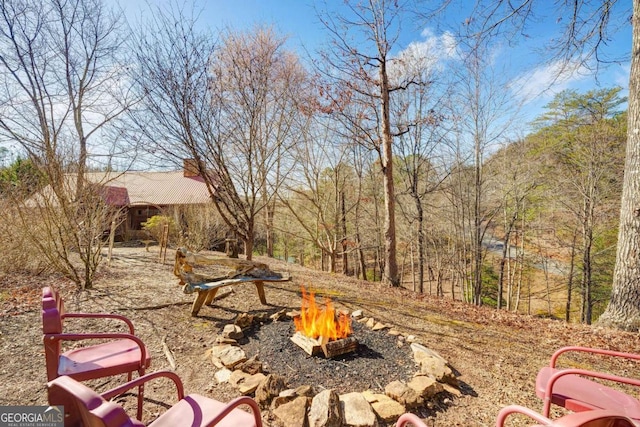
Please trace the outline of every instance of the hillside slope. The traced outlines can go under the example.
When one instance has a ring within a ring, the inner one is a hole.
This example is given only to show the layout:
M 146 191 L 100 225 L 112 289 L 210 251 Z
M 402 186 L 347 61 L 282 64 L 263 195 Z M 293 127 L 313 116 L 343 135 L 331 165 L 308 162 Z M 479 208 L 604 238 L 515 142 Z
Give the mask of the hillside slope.
M 193 296 L 181 293 L 169 262 L 164 265 L 157 262 L 157 248 L 148 253 L 142 248 L 117 248 L 111 266 L 104 268 L 92 291 L 78 292 L 67 282 L 53 278 L 3 277 L 0 283 L 0 357 L 3 362 L 0 376 L 3 392 L 0 396 L 0 405 L 23 405 L 46 404 L 44 356 L 41 339 L 40 288 L 50 283 L 60 288 L 69 311 L 102 311 L 123 313 L 134 321 L 138 333 L 149 347 L 153 358 L 152 370 L 170 368 L 161 345 L 164 339 L 171 349 L 177 362 L 177 372 L 183 378 L 187 392 L 197 392 L 228 401 L 235 393 L 231 386 L 217 385 L 213 377 L 215 368 L 205 354 L 220 330 L 240 313 L 249 311 L 272 313 L 283 308 L 300 308 L 300 285 L 313 288 L 321 295 L 330 295 L 338 306 L 351 310 L 362 309 L 366 315 L 418 337 L 423 344 L 441 354 L 457 372 L 463 394 L 442 400 L 423 413 L 429 426 L 492 426 L 500 407 L 511 404 L 520 404 L 539 410 L 543 404 L 535 397 L 534 384 L 536 373 L 556 348 L 566 345 L 586 345 L 640 353 L 640 336 L 632 334 L 495 311 L 382 286 L 337 275 L 319 272 L 274 260 L 257 257 L 277 271 L 288 271 L 293 277 L 292 282 L 265 284 L 268 306 L 262 306 L 252 285 L 235 286 L 232 293 L 201 309 L 199 317 L 190 317 L 190 306 Z M 148 388 L 146 398 L 172 402 L 173 392 L 167 384 Z M 628 364 L 610 365 L 599 361 L 579 360 L 580 366 L 587 368 L 629 370 Z M 95 387 L 105 387 L 123 379 L 95 381 Z M 151 406 L 144 415 L 151 419 L 161 410 Z M 99 328 L 96 324 L 80 325 L 79 330 Z

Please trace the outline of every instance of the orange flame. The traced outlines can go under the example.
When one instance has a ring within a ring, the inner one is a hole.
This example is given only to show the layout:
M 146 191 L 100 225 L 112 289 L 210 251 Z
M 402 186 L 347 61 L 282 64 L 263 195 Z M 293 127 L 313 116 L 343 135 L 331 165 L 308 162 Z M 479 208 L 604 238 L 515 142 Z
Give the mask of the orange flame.
M 296 330 L 311 338 L 315 339 L 321 336 L 330 340 L 335 340 L 348 337 L 352 333 L 350 317 L 344 313 L 338 313 L 336 321 L 336 312 L 330 299 L 325 299 L 325 306 L 323 309 L 319 308 L 315 301 L 315 295 L 313 292 L 307 293 L 304 287 L 301 287 L 302 295 L 301 313 L 299 317 L 294 318 Z

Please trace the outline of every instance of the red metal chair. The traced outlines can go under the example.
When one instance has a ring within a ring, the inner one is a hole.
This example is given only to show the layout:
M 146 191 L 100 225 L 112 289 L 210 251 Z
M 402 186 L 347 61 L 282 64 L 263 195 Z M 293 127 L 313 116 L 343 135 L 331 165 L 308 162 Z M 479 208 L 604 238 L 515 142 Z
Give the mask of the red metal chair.
M 499 412 L 496 423 L 496 427 L 504 427 L 506 420 L 510 414 L 521 414 L 530 418 L 536 422 L 535 427 L 545 426 L 552 427 L 635 427 L 636 425 L 628 418 L 613 411 L 607 410 L 596 410 L 584 412 L 573 413 L 554 420 L 548 418 L 528 408 L 516 405 L 512 405 L 504 408 Z
M 130 418 L 122 407 L 108 400 L 129 390 L 156 378 L 166 378 L 174 382 L 177 392 L 178 402 L 148 425 L 151 427 L 206 427 L 210 426 L 227 427 L 262 427 L 260 411 L 255 400 L 245 396 L 238 397 L 227 404 L 197 394 L 185 395 L 181 380 L 175 373 L 168 371 L 158 371 L 138 378 L 100 395 L 84 385 L 66 376 L 58 377 L 48 383 L 49 405 L 63 405 L 65 412 L 65 426 L 112 427 L 145 426 L 141 421 Z M 251 409 L 251 413 L 238 409 L 239 405 L 248 405 Z
M 129 382 L 132 377 L 132 372 L 137 371 L 140 377 L 150 365 L 150 356 L 144 344 L 134 333 L 133 323 L 127 318 L 118 314 L 96 313 L 65 313 L 63 301 L 57 291 L 49 287 L 44 287 L 42 297 L 42 314 L 46 368 L 48 381 L 63 375 L 68 376 L 80 381 L 118 375 L 127 373 Z M 113 319 L 124 322 L 128 326 L 129 333 L 68 333 L 64 331 L 64 321 L 71 318 L 86 318 Z M 62 352 L 62 341 L 84 341 L 94 339 L 94 343 Z M 144 389 L 141 384 L 138 391 L 139 406 L 141 409 Z M 95 343 L 97 339 L 105 342 Z M 142 414 L 140 409 L 138 417 Z
M 561 355 L 571 352 L 580 352 L 640 361 L 640 355 L 607 350 L 575 346 L 559 348 L 551 357 L 549 366 L 542 368 L 539 372 L 536 379 L 536 393 L 544 402 L 542 416 L 549 417 L 551 404 L 555 404 L 575 412 L 589 411 L 600 409 L 612 410 L 631 419 L 640 420 L 640 402 L 637 398 L 615 389 L 584 377 L 598 378 L 619 383 L 632 385 L 640 387 L 640 380 L 601 372 L 597 372 L 580 369 L 558 369 L 557 364 L 558 359 Z
M 415 427 L 427 427 L 421 419 L 417 416 L 411 413 L 404 413 L 398 420 L 395 427 L 404 427 L 409 425 L 413 425 Z

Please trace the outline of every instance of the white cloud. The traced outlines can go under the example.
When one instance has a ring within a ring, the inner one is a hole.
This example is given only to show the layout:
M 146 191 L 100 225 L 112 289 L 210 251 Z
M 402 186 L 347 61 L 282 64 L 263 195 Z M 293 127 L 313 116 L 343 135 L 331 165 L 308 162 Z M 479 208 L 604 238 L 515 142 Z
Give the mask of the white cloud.
M 445 62 L 459 57 L 456 39 L 451 33 L 447 32 L 440 35 L 435 35 L 432 30 L 427 28 L 421 32 L 421 40 L 411 42 L 406 48 L 398 53 L 393 59 L 389 72 L 390 77 L 392 81 L 399 82 L 407 78 L 431 72 L 442 67 Z
M 512 80 L 509 85 L 511 92 L 525 104 L 541 99 L 550 99 L 556 94 L 568 88 L 573 84 L 587 78 L 589 73 L 587 68 L 583 65 L 579 63 L 568 63 L 561 61 L 556 61 L 552 63 L 538 67 L 519 76 Z

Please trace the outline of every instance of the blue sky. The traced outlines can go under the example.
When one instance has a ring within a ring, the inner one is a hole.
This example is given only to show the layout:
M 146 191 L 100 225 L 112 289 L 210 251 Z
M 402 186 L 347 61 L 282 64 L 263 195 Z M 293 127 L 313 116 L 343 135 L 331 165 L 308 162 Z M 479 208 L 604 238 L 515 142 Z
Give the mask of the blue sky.
M 532 20 L 525 32 L 527 38 L 521 38 L 515 47 L 506 42 L 495 53 L 498 62 L 505 66 L 515 87 L 514 96 L 525 98 L 526 119 L 531 119 L 542 112 L 542 107 L 551 100 L 554 94 L 564 89 L 575 89 L 582 92 L 599 87 L 611 87 L 615 85 L 623 87 L 625 96 L 628 85 L 629 63 L 602 65 L 597 75 L 582 69 L 572 75 L 553 81 L 558 65 L 544 62 L 537 52 L 561 28 L 564 18 L 549 6 L 549 10 L 538 10 L 537 20 Z M 312 53 L 323 45 L 328 36 L 316 15 L 315 7 L 323 8 L 325 4 L 334 11 L 344 7 L 343 0 L 314 1 L 310 0 L 199 0 L 197 8 L 202 10 L 200 23 L 215 31 L 223 28 L 246 29 L 258 24 L 273 25 L 276 30 L 289 38 L 289 48 L 296 50 L 304 57 L 308 51 Z M 459 4 L 454 4 L 438 22 L 405 21 L 397 49 L 402 50 L 410 44 L 417 45 L 441 40 L 446 31 L 438 28 L 452 28 L 470 17 L 473 2 L 461 0 Z M 606 50 L 610 57 L 619 58 L 630 52 L 631 44 L 631 24 L 624 22 L 627 12 L 623 9 L 631 7 L 619 0 L 611 24 L 620 28 L 613 39 L 609 41 Z M 129 18 L 136 17 L 150 6 L 165 5 L 172 0 L 120 0 Z M 114 3 L 119 0 L 107 0 Z M 537 4 L 545 4 L 544 0 Z

